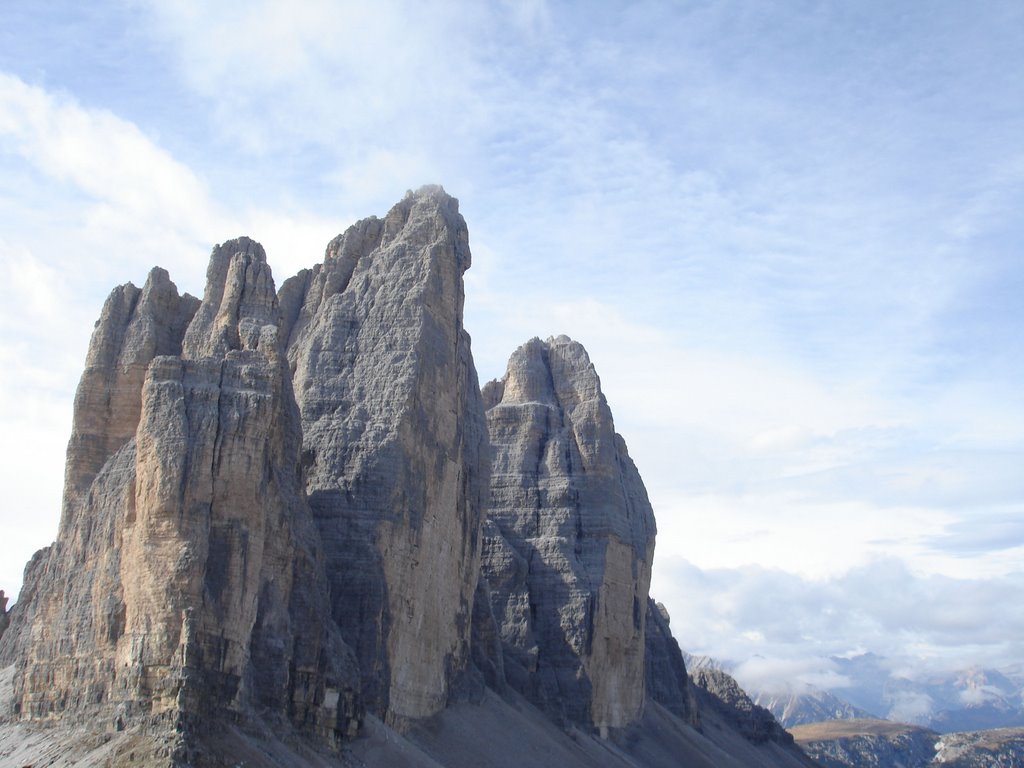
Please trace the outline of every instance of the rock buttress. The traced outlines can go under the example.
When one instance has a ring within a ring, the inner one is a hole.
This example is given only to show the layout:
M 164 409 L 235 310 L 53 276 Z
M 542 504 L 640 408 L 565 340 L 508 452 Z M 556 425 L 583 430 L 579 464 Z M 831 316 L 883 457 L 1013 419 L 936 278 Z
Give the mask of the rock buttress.
M 392 724 L 434 714 L 446 705 L 454 682 L 469 664 L 473 598 L 478 585 L 480 526 L 489 466 L 485 420 L 468 335 L 463 328 L 463 273 L 470 265 L 468 232 L 455 200 L 435 186 L 409 194 L 383 218 L 358 222 L 329 245 L 324 263 L 285 282 L 280 297 L 296 397 L 302 415 L 303 457 L 309 501 L 324 542 L 334 616 L 358 656 L 367 705 Z
M 26 606 L 14 703 L 21 718 L 77 720 L 120 728 L 139 717 L 180 728 L 201 727 L 222 716 L 240 720 L 260 712 L 286 717 L 297 727 L 330 740 L 351 733 L 358 718 L 354 663 L 329 617 L 329 599 L 318 535 L 301 487 L 299 420 L 278 327 L 273 281 L 261 246 L 244 237 L 213 249 L 205 297 L 187 328 L 156 317 L 145 320 L 167 344 L 152 344 L 142 380 L 120 361 L 137 312 L 115 312 L 131 287 L 114 290 L 92 339 L 87 368 L 76 404 L 75 427 L 88 422 L 88 440 L 71 440 L 64 514 L 56 543 L 35 557 L 26 572 Z M 106 423 L 77 412 L 95 402 L 103 388 L 112 393 Z M 132 365 L 143 367 L 142 356 L 133 354 Z M 104 460 L 94 446 L 113 451 Z
M 511 357 L 505 378 L 484 388 L 488 425 L 494 452 L 489 517 L 482 569 L 490 585 L 493 611 L 499 625 L 505 651 L 505 671 L 509 682 L 554 715 L 593 726 L 603 733 L 636 722 L 642 713 L 644 697 L 644 634 L 655 533 L 654 517 L 641 480 L 615 427 L 597 375 L 583 347 L 563 336 L 543 342 L 536 338 L 519 348 Z

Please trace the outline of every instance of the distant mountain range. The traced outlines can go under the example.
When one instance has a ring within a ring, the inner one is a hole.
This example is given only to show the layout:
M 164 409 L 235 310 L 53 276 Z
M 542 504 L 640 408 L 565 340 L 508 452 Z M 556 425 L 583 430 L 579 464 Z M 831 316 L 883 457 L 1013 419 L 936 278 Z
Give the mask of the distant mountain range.
M 894 674 L 886 658 L 868 653 L 849 658 L 833 657 L 837 672 L 849 681 L 849 686 L 828 691 L 807 684 L 801 691 L 777 692 L 756 687 L 741 679 L 756 703 L 771 711 L 785 728 L 822 721 L 872 717 L 924 727 L 940 733 L 949 733 L 1024 726 L 1024 677 L 1019 670 L 984 669 L 976 667 L 935 674 L 921 679 L 912 679 Z M 734 672 L 729 663 L 720 663 L 721 668 Z M 699 656 L 686 663 L 700 665 Z

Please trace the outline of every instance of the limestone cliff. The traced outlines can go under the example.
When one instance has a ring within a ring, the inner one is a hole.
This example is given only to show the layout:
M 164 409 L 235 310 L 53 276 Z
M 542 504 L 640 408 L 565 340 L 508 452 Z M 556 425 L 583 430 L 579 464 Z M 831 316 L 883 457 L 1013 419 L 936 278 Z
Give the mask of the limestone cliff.
M 644 766 L 678 764 L 717 768 L 806 766 L 805 758 L 746 716 L 746 700 L 726 689 L 729 706 L 699 705 L 665 615 L 647 598 L 656 526 L 642 482 L 615 428 L 596 373 L 581 345 L 563 337 L 529 342 L 513 354 L 505 378 L 480 391 L 463 322 L 463 274 L 470 264 L 467 229 L 454 199 L 435 186 L 410 193 L 384 217 L 359 222 L 330 243 L 323 262 L 276 287 L 261 245 L 245 237 L 214 248 L 202 301 L 179 294 L 164 270 L 154 268 L 143 290 L 126 285 L 113 291 L 96 326 L 76 400 L 60 529 L 56 541 L 29 561 L 18 603 L 8 615 L 0 592 L 0 762 L 62 766 L 212 766 L 473 765 Z
M 470 265 L 468 231 L 455 200 L 435 186 L 408 195 L 381 220 L 374 217 L 357 223 L 329 244 L 324 262 L 284 283 L 280 296 L 296 396 L 302 416 L 303 454 L 307 493 L 325 546 L 334 617 L 358 656 L 367 706 L 391 723 L 434 714 L 447 704 L 452 685 L 469 663 L 473 597 L 478 585 L 480 532 L 489 465 L 485 421 L 468 335 L 462 327 L 463 273 Z
M 683 655 L 670 629 L 670 619 L 666 608 L 661 604 L 649 599 L 646 621 L 645 646 L 645 678 L 648 696 L 694 727 L 700 727 L 700 715 L 695 692 L 690 684 Z
M 150 362 L 159 355 L 179 355 L 185 329 L 199 306 L 199 300 L 187 294 L 180 296 L 165 269 L 153 268 L 142 290 L 129 283 L 114 289 L 105 303 L 90 343 L 84 370 L 76 393 L 71 436 L 67 452 L 61 531 L 66 534 L 75 528 L 74 513 L 81 508 L 93 480 L 109 458 L 134 436 L 140 416 L 142 387 Z
M 121 728 L 141 717 L 178 728 L 199 725 L 208 716 L 223 712 L 237 718 L 262 710 L 290 718 L 296 726 L 329 739 L 350 731 L 358 716 L 351 657 L 329 619 L 328 593 L 316 530 L 301 489 L 299 421 L 278 329 L 273 282 L 261 246 L 244 238 L 213 249 L 204 301 L 197 311 L 188 296 L 180 300 L 163 270 L 154 270 L 141 294 L 130 285 L 114 290 L 93 336 L 79 393 L 69 451 L 64 513 L 57 541 L 29 565 L 17 620 L 23 623 L 14 688 L 15 711 L 24 719 L 78 720 Z M 180 318 L 194 314 L 186 329 Z
M 655 532 L 654 517 L 641 480 L 615 427 L 594 368 L 581 345 L 562 336 L 544 342 L 534 338 L 513 353 L 504 380 L 490 383 L 484 391 L 490 435 L 494 450 L 491 484 L 490 527 L 485 537 L 483 571 L 490 583 L 493 611 L 501 631 L 509 682 L 548 710 L 573 722 L 589 724 L 603 732 L 635 723 L 642 714 L 644 698 L 644 635 Z

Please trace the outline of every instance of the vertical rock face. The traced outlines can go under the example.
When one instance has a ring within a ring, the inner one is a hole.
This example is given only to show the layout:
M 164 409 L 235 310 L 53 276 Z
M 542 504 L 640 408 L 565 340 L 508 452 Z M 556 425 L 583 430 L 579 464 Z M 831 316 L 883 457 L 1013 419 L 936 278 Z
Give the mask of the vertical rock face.
M 691 679 L 697 696 L 706 706 L 714 709 L 733 726 L 742 736 L 755 743 L 764 743 L 772 741 L 782 744 L 793 744 L 793 738 L 776 720 L 768 710 L 755 704 L 730 675 L 721 670 L 710 667 L 702 667 L 694 670 Z
M 284 331 L 302 423 L 306 491 L 324 543 L 335 619 L 358 656 L 367 704 L 392 723 L 433 714 L 447 703 L 452 683 L 469 662 L 473 597 L 478 585 L 480 524 L 487 486 L 488 461 L 485 419 L 468 337 L 462 326 L 463 274 L 470 264 L 467 229 L 455 200 L 435 186 L 411 193 L 382 219 L 361 220 L 329 245 L 324 263 L 285 282 L 280 294 Z
M 213 250 L 204 300 L 198 311 L 188 297 L 179 301 L 163 270 L 155 270 L 140 296 L 130 285 L 113 291 L 95 332 L 76 404 L 63 520 L 56 543 L 29 565 L 22 602 L 31 604 L 18 620 L 28 622 L 14 699 L 22 718 L 104 719 L 116 726 L 137 715 L 193 724 L 214 713 L 266 710 L 286 716 L 303 729 L 329 737 L 348 730 L 356 717 L 353 662 L 329 618 L 329 599 L 316 529 L 301 489 L 299 420 L 279 332 L 273 281 L 261 246 L 243 237 Z M 179 318 L 194 315 L 187 329 Z
M 187 294 L 180 297 L 166 270 L 154 267 L 141 291 L 130 283 L 116 288 L 106 301 L 92 337 L 83 374 L 76 393 L 72 431 L 67 453 L 62 521 L 62 532 L 68 532 L 74 525 L 73 512 L 80 508 L 92 482 L 106 461 L 134 436 L 140 415 L 141 403 L 140 394 L 149 364 L 158 355 L 179 355 L 185 329 L 199 306 L 199 300 Z
M 114 683 L 116 642 L 123 629 L 124 602 L 120 578 L 120 526 L 134 489 L 134 435 L 141 413 L 140 391 L 149 365 L 156 355 L 179 352 L 184 328 L 199 302 L 188 294 L 180 297 L 165 271 L 156 267 L 141 290 L 130 284 L 115 289 L 107 300 L 93 334 L 76 397 L 71 438 L 68 445 L 61 524 L 56 543 L 36 555 L 27 567 L 15 628 L 4 644 L 6 660 L 20 659 L 26 672 L 15 680 L 17 706 L 24 717 L 52 717 L 66 711 L 76 713 L 102 701 L 111 721 L 114 717 L 112 699 L 123 697 Z
M 645 654 L 645 674 L 647 693 L 650 697 L 674 714 L 696 728 L 700 725 L 699 710 L 695 693 L 691 687 L 682 653 L 670 630 L 668 612 L 662 604 L 649 598 L 646 621 Z
M 0 639 L 9 625 L 9 619 L 7 609 L 8 599 L 5 595 L 4 590 L 0 590 Z
M 490 437 L 495 453 L 491 481 L 490 527 L 485 537 L 483 570 L 490 584 L 493 610 L 503 638 L 508 681 L 549 710 L 572 721 L 591 724 L 601 730 L 629 725 L 641 716 L 644 697 L 644 633 L 655 532 L 654 517 L 641 480 L 615 428 L 596 373 L 583 347 L 563 336 L 543 342 L 536 338 L 519 348 L 511 357 L 504 380 L 490 383 L 484 391 Z

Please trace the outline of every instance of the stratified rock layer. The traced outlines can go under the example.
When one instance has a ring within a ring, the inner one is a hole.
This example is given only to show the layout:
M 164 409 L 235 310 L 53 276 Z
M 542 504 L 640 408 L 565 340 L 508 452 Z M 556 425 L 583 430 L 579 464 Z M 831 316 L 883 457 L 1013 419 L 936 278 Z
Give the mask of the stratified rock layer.
M 484 393 L 490 437 L 495 451 L 491 482 L 490 527 L 485 535 L 483 570 L 491 586 L 493 611 L 502 635 L 509 682 L 548 710 L 574 722 L 590 724 L 602 731 L 625 726 L 639 720 L 644 702 L 644 635 L 655 532 L 654 517 L 641 480 L 614 425 L 596 373 L 583 347 L 563 336 L 543 342 L 535 338 L 512 354 L 504 380 L 489 384 Z
M 454 199 L 435 186 L 408 195 L 383 218 L 358 222 L 329 245 L 324 263 L 285 282 L 280 296 L 297 401 L 302 414 L 303 452 L 307 493 L 325 546 L 334 617 L 358 656 L 367 706 L 392 723 L 434 714 L 447 704 L 452 686 L 469 662 L 473 598 L 478 586 L 480 525 L 487 487 L 488 463 L 486 425 L 468 336 L 462 327 L 463 273 L 470 265 L 468 231 Z
M 162 270 L 154 270 L 141 294 L 130 285 L 114 290 L 95 331 L 76 403 L 75 430 L 70 441 L 64 514 L 57 542 L 30 563 L 22 596 L 19 672 L 14 681 L 15 710 L 25 719 L 106 722 L 117 729 L 142 716 L 176 727 L 199 725 L 210 715 L 230 712 L 236 719 L 259 711 L 286 716 L 299 728 L 330 738 L 351 731 L 358 716 L 351 657 L 329 619 L 328 593 L 315 527 L 301 490 L 299 421 L 279 333 L 273 281 L 261 246 L 244 238 L 213 249 L 204 301 L 197 311 L 190 297 L 180 298 Z M 186 330 L 180 319 L 195 314 Z

